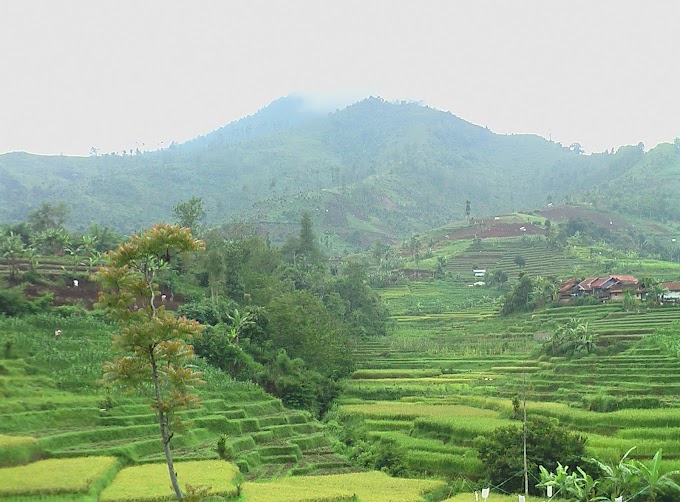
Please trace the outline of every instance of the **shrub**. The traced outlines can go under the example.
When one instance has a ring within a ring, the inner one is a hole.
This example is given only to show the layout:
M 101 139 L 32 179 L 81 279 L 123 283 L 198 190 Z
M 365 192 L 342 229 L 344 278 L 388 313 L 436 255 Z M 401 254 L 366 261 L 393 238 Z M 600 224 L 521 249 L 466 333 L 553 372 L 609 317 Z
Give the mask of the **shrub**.
M 539 466 L 544 466 L 549 470 L 557 469 L 558 461 L 568 465 L 581 464 L 585 449 L 585 438 L 559 427 L 556 422 L 541 418 L 535 418 L 527 423 L 527 444 L 529 477 L 539 478 Z M 523 471 L 523 427 L 510 426 L 497 429 L 484 437 L 480 437 L 475 440 L 475 445 L 479 452 L 479 456 L 486 469 L 489 478 L 494 485 L 502 483 L 505 490 L 511 491 L 520 491 L 523 484 L 523 478 L 515 473 Z
M 228 322 L 227 313 L 232 312 L 237 305 L 233 301 L 221 299 L 214 301 L 206 299 L 196 301 L 192 301 L 178 307 L 177 312 L 178 314 L 197 321 L 204 325 L 214 326 L 220 323 Z
M 217 442 L 216 451 L 221 459 L 226 461 L 228 458 L 228 453 L 226 444 L 227 438 L 227 434 L 221 434 Z
M 9 316 L 17 316 L 31 312 L 31 304 L 24 296 L 22 287 L 18 286 L 5 289 L 0 289 L 0 313 L 3 313 Z

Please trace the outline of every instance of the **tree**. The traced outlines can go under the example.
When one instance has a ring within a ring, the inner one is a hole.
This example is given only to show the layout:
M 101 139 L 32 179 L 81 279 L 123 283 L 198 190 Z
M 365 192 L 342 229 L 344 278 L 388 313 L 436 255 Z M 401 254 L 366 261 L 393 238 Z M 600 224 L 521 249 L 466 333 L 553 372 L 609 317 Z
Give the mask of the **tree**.
M 206 214 L 204 207 L 202 198 L 193 196 L 192 198 L 185 202 L 180 202 L 175 205 L 173 209 L 173 214 L 178 225 L 190 228 L 196 232 L 200 223 L 205 219 Z
M 9 278 L 10 282 L 15 281 L 17 277 L 19 269 L 19 259 L 24 255 L 25 251 L 21 238 L 10 231 L 9 235 L 0 236 L 0 254 L 4 259 L 8 260 L 9 270 Z
M 372 251 L 372 255 L 378 265 L 382 263 L 384 259 L 386 259 L 390 251 L 390 247 L 386 244 L 379 241 L 375 241 Z
M 628 312 L 633 311 L 639 308 L 638 302 L 631 290 L 627 290 L 624 295 L 623 304 L 624 311 Z
M 551 281 L 541 276 L 536 276 L 533 282 L 533 286 L 532 297 L 535 304 L 536 308 L 544 308 L 548 300 L 551 296 Z
M 232 343 L 238 344 L 240 336 L 248 327 L 254 324 L 254 323 L 250 315 L 248 314 L 243 315 L 238 309 L 234 309 L 233 315 L 226 314 L 227 318 L 231 321 L 231 325 L 229 329 L 229 337 Z
M 524 257 L 520 255 L 516 255 L 514 259 L 514 263 L 520 268 L 522 268 L 526 265 L 526 261 Z
M 507 273 L 501 270 L 487 271 L 484 278 L 486 286 L 498 286 L 498 289 L 502 289 L 507 282 L 509 277 Z
M 314 232 L 310 213 L 306 210 L 302 216 L 300 224 L 299 244 L 298 255 L 300 257 L 311 263 L 317 263 L 321 257 L 321 251 L 318 245 L 315 233 Z
M 210 291 L 211 301 L 216 302 L 219 297 L 226 269 L 223 256 L 219 251 L 219 250 L 213 247 L 206 253 L 204 262 L 208 280 L 208 284 Z
M 469 223 L 471 211 L 471 204 L 469 200 L 466 200 L 465 205 L 465 214 L 468 221 Z
M 530 476 L 537 480 L 539 476 L 539 466 L 544 466 L 551 470 L 557 469 L 558 462 L 574 465 L 580 462 L 584 453 L 586 438 L 568 431 L 548 419 L 535 417 L 527 422 L 527 463 Z M 476 438 L 475 444 L 490 480 L 495 485 L 503 483 L 504 491 L 521 491 L 523 481 L 522 477 L 515 475 L 523 470 L 523 428 L 514 425 L 496 429 L 487 436 Z M 534 488 L 531 492 L 536 493 Z
M 658 279 L 654 278 L 647 277 L 643 279 L 642 283 L 647 292 L 647 302 L 652 301 L 654 306 L 658 306 L 662 303 L 663 295 L 665 290 L 662 284 Z
M 444 256 L 439 256 L 435 259 L 437 260 L 435 266 L 435 277 L 440 278 L 444 277 L 445 275 L 445 269 L 447 261 L 447 258 Z
M 171 483 L 178 499 L 184 498 L 173 465 L 170 444 L 174 431 L 180 422 L 177 411 L 196 405 L 198 398 L 193 393 L 194 387 L 199 384 L 201 374 L 192 370 L 188 365 L 193 356 L 193 347 L 185 341 L 200 336 L 202 327 L 198 322 L 174 315 L 160 303 L 160 290 L 157 282 L 158 276 L 179 253 L 199 250 L 204 247 L 203 242 L 193 238 L 188 228 L 159 224 L 131 238 L 117 249 L 106 254 L 105 263 L 95 275 L 101 287 L 98 307 L 105 309 L 109 317 L 118 322 L 120 333 L 113 336 L 112 349 L 114 360 L 104 363 L 104 380 L 113 387 L 145 392 L 157 417 Z
M 298 237 L 290 236 L 282 247 L 281 251 L 284 256 L 290 256 L 294 266 L 306 272 L 308 272 L 320 264 L 324 261 L 324 256 L 317 242 L 316 236 L 314 232 L 310 213 L 306 211 L 302 214 L 300 232 Z
M 348 376 L 353 366 L 353 357 L 350 334 L 347 326 L 334 316 L 316 296 L 306 291 L 294 291 L 280 294 L 271 301 L 267 307 L 272 345 L 277 348 L 282 349 L 293 359 L 299 358 L 303 359 L 307 368 L 317 371 L 325 376 L 340 377 Z
M 592 332 L 588 322 L 582 319 L 572 318 L 565 323 L 560 325 L 548 340 L 543 350 L 554 356 L 571 356 L 579 352 L 585 351 L 589 354 L 595 349 L 597 335 Z
M 45 230 L 34 233 L 31 238 L 31 245 L 43 254 L 62 255 L 67 248 L 70 248 L 71 237 L 64 227 L 58 226 L 60 227 L 50 227 Z
M 534 306 L 532 300 L 533 284 L 531 278 L 527 275 L 522 275 L 519 280 L 505 296 L 503 306 L 501 310 L 501 314 L 505 315 L 517 312 L 524 312 L 532 310 Z
M 28 222 L 34 232 L 43 232 L 52 229 L 62 228 L 70 213 L 70 209 L 64 202 L 60 202 L 55 205 L 45 202 L 39 208 L 30 212 L 28 216 Z

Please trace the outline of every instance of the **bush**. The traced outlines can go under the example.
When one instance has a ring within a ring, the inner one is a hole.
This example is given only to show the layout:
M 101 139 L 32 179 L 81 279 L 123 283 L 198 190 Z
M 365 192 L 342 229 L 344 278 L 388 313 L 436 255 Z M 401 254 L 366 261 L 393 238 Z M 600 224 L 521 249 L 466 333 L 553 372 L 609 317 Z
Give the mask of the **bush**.
M 17 316 L 30 313 L 32 311 L 31 304 L 24 296 L 22 287 L 18 286 L 5 289 L 0 289 L 0 313 L 3 313 L 9 316 Z
M 382 440 L 375 442 L 368 442 L 362 441 L 356 446 L 352 454 L 352 458 L 360 465 L 373 470 L 380 470 L 388 473 L 393 476 L 407 476 L 409 473 L 406 461 L 406 450 L 398 445 L 394 440 Z
M 584 409 L 597 412 L 609 412 L 624 409 L 654 409 L 664 407 L 664 404 L 659 398 L 650 396 L 620 397 L 616 397 L 602 394 L 598 394 L 593 396 L 584 396 L 582 399 L 582 405 Z
M 527 423 L 527 459 L 530 478 L 536 479 L 540 477 L 539 466 L 543 466 L 552 471 L 557 468 L 558 462 L 567 465 L 577 465 L 582 462 L 585 448 L 585 438 L 560 427 L 557 422 L 542 418 L 534 418 Z M 482 462 L 486 468 L 489 479 L 495 485 L 503 483 L 504 489 L 511 492 L 519 492 L 523 486 L 523 478 L 515 475 L 523 470 L 523 427 L 510 426 L 496 429 L 491 434 L 476 439 L 475 444 Z M 530 486 L 530 491 L 537 493 L 534 488 Z
M 339 392 L 339 385 L 333 380 L 315 371 L 306 369 L 301 359 L 292 359 L 281 349 L 272 362 L 264 366 L 262 370 L 257 377 L 257 382 L 269 393 L 280 398 L 288 407 L 307 410 L 319 418 L 324 415 Z
M 178 315 L 184 316 L 190 319 L 194 319 L 204 325 L 214 326 L 228 321 L 227 314 L 233 311 L 237 306 L 233 301 L 221 299 L 214 301 L 207 299 L 189 302 L 180 306 L 177 310 Z
M 227 332 L 227 328 L 225 325 L 221 324 L 216 326 L 207 325 L 203 337 L 193 340 L 194 349 L 196 354 L 204 358 L 208 363 L 221 369 L 235 378 L 241 380 L 256 380 L 257 375 L 261 370 L 263 366 L 258 363 L 238 345 L 233 344 Z

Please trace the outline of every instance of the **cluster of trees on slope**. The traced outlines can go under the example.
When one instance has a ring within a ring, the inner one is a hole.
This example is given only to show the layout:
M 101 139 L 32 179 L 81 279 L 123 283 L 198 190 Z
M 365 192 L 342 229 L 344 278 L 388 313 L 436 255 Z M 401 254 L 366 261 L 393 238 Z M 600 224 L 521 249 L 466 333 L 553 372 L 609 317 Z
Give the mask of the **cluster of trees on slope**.
M 256 381 L 271 393 L 280 397 L 287 405 L 307 409 L 318 415 L 323 414 L 339 391 L 338 381 L 353 370 L 353 346 L 358 337 L 385 335 L 388 315 L 377 294 L 370 289 L 364 269 L 359 265 L 350 263 L 338 270 L 329 268 L 327 258 L 321 253 L 308 214 L 302 218 L 299 236 L 293 236 L 278 250 L 263 239 L 249 232 L 237 238 L 216 230 L 205 233 L 206 252 L 183 265 L 194 276 L 197 285 L 209 291 L 209 296 L 200 295 L 180 308 L 179 312 L 206 325 L 204 336 L 195 342 L 196 353 L 239 379 Z
M 206 244 L 205 252 L 186 255 L 158 271 L 156 276 L 166 297 L 179 292 L 188 301 L 179 307 L 179 313 L 206 325 L 204 336 L 194 341 L 196 352 L 237 379 L 255 381 L 290 406 L 306 409 L 317 415 L 323 414 L 339 391 L 338 382 L 353 370 L 353 346 L 358 337 L 386 335 L 388 314 L 380 299 L 370 287 L 363 266 L 351 263 L 330 265 L 320 248 L 308 214 L 303 215 L 299 235 L 292 235 L 281 248 L 276 248 L 248 227 L 236 224 L 230 229 L 201 230 L 204 212 L 201 198 L 194 198 L 175 205 L 174 218 L 183 225 L 197 228 Z M 65 206 L 45 204 L 25 222 L 5 227 L 0 237 L 0 249 L 11 264 L 31 253 L 36 262 L 46 255 L 73 253 L 74 262 L 96 267 L 105 258 L 101 253 L 118 241 L 120 236 L 95 226 L 96 234 L 76 236 L 68 233 L 62 225 L 68 211 Z M 36 310 L 30 302 L 20 302 L 21 285 L 2 291 L 2 310 L 11 315 Z M 8 285 L 42 280 L 37 271 L 20 274 L 11 268 Z M 58 247 L 54 245 L 38 247 L 46 233 L 61 236 Z M 79 239 L 87 244 L 76 249 L 71 243 Z M 45 308 L 50 303 L 47 299 L 35 308 Z M 86 257 L 96 257 L 95 261 L 87 262 Z
M 616 153 L 617 161 L 611 165 L 612 178 L 605 183 L 571 196 L 574 201 L 586 202 L 597 206 L 610 208 L 621 213 L 627 213 L 635 217 L 655 220 L 663 222 L 680 220 L 680 207 L 676 195 L 680 187 L 680 178 L 677 173 L 680 168 L 680 138 L 676 138 L 673 144 L 661 144 L 645 154 L 643 144 L 635 146 L 623 147 Z

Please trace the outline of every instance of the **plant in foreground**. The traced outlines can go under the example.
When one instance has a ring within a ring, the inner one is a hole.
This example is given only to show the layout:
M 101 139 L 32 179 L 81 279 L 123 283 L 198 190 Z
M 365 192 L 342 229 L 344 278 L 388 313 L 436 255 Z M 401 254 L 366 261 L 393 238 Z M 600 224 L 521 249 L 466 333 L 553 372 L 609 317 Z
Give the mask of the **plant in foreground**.
M 108 385 L 129 390 L 140 390 L 146 393 L 158 421 L 171 483 L 179 501 L 183 498 L 172 460 L 170 441 L 179 422 L 177 411 L 196 405 L 198 397 L 193 394 L 194 387 L 199 384 L 201 374 L 192 370 L 188 364 L 193 357 L 193 347 L 185 342 L 201 335 L 202 327 L 198 322 L 174 315 L 166 310 L 162 302 L 157 277 L 173 257 L 182 252 L 201 250 L 204 246 L 203 242 L 193 238 L 188 228 L 160 224 L 137 235 L 133 235 L 130 240 L 107 254 L 105 263 L 95 275 L 101 286 L 98 307 L 106 309 L 107 315 L 119 323 L 120 333 L 113 336 L 112 351 L 116 358 L 104 364 L 104 380 Z
M 672 479 L 680 474 L 680 471 L 672 471 L 661 474 L 662 450 L 658 450 L 651 461 L 647 463 L 634 459 L 628 458 L 634 448 L 630 448 L 622 458 L 617 465 L 609 465 L 592 458 L 592 463 L 600 470 L 600 475 L 596 480 L 578 466 L 576 472 L 568 473 L 569 467 L 559 464 L 555 472 L 550 472 L 541 465 L 540 469 L 541 481 L 536 487 L 545 487 L 552 486 L 557 497 L 575 502 L 589 502 L 610 501 L 620 497 L 624 500 L 628 501 L 651 502 L 659 500 L 678 500 L 680 496 L 680 486 Z

